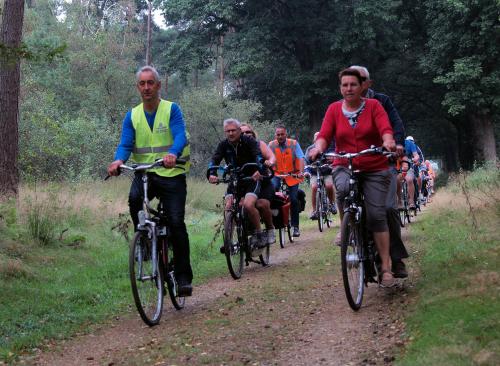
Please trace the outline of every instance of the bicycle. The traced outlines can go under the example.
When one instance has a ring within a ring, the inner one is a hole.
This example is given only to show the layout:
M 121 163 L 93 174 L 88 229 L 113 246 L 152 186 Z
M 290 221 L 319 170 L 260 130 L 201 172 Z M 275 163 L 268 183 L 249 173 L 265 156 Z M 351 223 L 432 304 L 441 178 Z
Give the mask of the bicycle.
M 324 180 L 324 176 L 321 172 L 321 170 L 332 167 L 329 163 L 324 164 L 324 159 L 323 157 L 313 162 L 305 167 L 306 168 L 315 169 L 316 171 L 317 184 L 316 199 L 315 211 L 317 215 L 318 227 L 320 232 L 322 233 L 325 223 L 329 229 L 333 221 L 330 218 L 331 213 L 330 208 L 330 203 L 329 199 L 327 195 L 326 188 Z
M 383 154 L 387 156 L 393 155 L 393 153 L 385 152 L 380 148 L 373 147 L 357 153 L 328 153 L 324 156 L 335 158 L 342 158 L 348 160 L 348 169 L 350 173 L 349 186 L 349 194 L 345 197 L 344 216 L 341 225 L 341 263 L 343 282 L 347 300 L 351 308 L 356 311 L 361 307 L 364 292 L 364 288 L 370 282 L 377 283 L 380 287 L 379 270 L 376 260 L 377 256 L 377 252 L 373 238 L 371 234 L 367 229 L 365 223 L 366 219 L 365 215 L 364 198 L 359 182 L 359 172 L 354 170 L 352 166 L 352 161 L 356 157 L 368 154 Z
M 138 212 L 139 223 L 136 232 L 130 244 L 129 255 L 129 274 L 134 302 L 141 318 L 149 326 L 157 325 L 161 318 L 165 293 L 165 284 L 173 305 L 177 310 L 181 310 L 185 304 L 185 297 L 178 295 L 178 287 L 174 272 L 174 261 L 172 249 L 169 239 L 168 223 L 160 201 L 156 210 L 152 207 L 148 198 L 148 170 L 157 167 L 163 167 L 163 161 L 160 159 L 150 164 L 119 165 L 121 170 L 126 170 L 141 174 L 144 192 L 143 205 L 145 209 Z M 175 164 L 184 164 L 185 160 L 177 159 Z
M 292 229 L 290 221 L 288 216 L 285 221 L 287 225 L 283 225 L 278 229 L 279 233 L 279 237 L 280 247 L 284 249 L 286 241 L 286 236 L 288 236 L 289 242 L 293 244 L 294 240 L 292 233 Z M 297 178 L 299 176 L 295 174 L 290 173 L 286 174 L 275 174 L 274 177 L 282 178 L 280 184 L 279 190 L 278 192 L 285 198 L 286 202 L 290 202 L 290 206 L 291 205 L 289 193 L 289 188 L 284 178 L 289 176 Z M 290 210 L 288 210 L 288 215 L 290 215 Z
M 223 232 L 224 252 L 230 274 L 235 279 L 240 279 L 243 271 L 243 261 L 248 266 L 250 262 L 258 263 L 264 266 L 269 265 L 270 259 L 270 245 L 268 244 L 261 248 L 255 248 L 250 245 L 249 240 L 251 225 L 247 218 L 243 206 L 239 203 L 244 196 L 240 193 L 238 188 L 243 182 L 252 180 L 254 178 L 243 176 L 243 172 L 248 168 L 257 167 L 257 163 L 247 163 L 240 167 L 235 167 L 230 165 L 225 167 L 218 166 L 214 166 L 209 169 L 223 169 L 223 178 L 219 182 L 228 184 L 232 187 L 233 195 L 231 205 L 229 209 L 224 208 L 224 228 Z M 256 256 L 260 260 L 254 260 Z
M 401 190 L 400 195 L 401 193 L 401 200 L 403 207 L 398 209 L 400 217 L 401 226 L 404 227 L 406 222 L 411 223 L 409 207 L 409 202 L 408 185 L 405 178 L 406 177 L 406 173 L 410 167 L 410 162 L 403 160 L 401 163 L 401 167 L 398 172 L 402 174 Z M 404 164 L 408 165 L 405 171 L 402 166 Z

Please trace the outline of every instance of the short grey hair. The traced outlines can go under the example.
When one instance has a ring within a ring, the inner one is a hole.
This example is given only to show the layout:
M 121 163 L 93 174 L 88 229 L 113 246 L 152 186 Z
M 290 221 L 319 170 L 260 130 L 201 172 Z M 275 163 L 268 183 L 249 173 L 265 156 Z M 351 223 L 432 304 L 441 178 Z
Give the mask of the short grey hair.
M 370 80 L 370 75 L 368 69 L 366 67 L 357 65 L 353 65 L 349 67 L 349 68 L 364 72 L 366 75 L 367 80 Z
M 234 124 L 235 125 L 239 128 L 241 127 L 241 125 L 240 121 L 234 118 L 228 118 L 223 121 L 223 127 L 225 127 L 230 124 Z
M 160 77 L 158 71 L 153 66 L 147 65 L 142 67 L 137 71 L 136 76 L 136 82 L 139 82 L 140 75 L 144 72 L 150 72 L 152 73 L 154 77 L 156 82 L 160 82 Z

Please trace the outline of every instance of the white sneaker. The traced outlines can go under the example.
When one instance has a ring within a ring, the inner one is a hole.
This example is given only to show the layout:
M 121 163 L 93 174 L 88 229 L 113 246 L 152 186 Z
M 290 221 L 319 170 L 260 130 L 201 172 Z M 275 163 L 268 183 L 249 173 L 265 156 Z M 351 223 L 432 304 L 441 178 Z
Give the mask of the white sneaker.
M 266 230 L 267 234 L 267 244 L 271 245 L 272 244 L 276 242 L 276 239 L 274 227 L 273 229 L 270 229 Z

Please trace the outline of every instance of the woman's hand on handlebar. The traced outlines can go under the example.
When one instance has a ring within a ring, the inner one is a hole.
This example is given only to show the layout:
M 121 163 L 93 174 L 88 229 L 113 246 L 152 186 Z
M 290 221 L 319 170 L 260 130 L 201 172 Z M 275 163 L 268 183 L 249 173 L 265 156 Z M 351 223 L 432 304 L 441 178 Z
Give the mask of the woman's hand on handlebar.
M 124 161 L 120 160 L 115 160 L 108 166 L 107 171 L 110 177 L 111 176 L 118 176 L 120 173 L 120 166 L 124 164 Z
M 317 147 L 313 147 L 313 148 L 309 150 L 308 157 L 307 157 L 309 161 L 315 161 L 320 154 L 321 156 L 321 152 Z

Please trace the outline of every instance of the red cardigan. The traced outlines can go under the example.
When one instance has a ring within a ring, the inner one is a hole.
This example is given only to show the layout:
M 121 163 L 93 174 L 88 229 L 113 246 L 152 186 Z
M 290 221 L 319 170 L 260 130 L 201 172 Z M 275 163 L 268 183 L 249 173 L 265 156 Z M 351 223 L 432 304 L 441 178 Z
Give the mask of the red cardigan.
M 356 127 L 351 127 L 348 120 L 344 115 L 342 111 L 342 100 L 330 104 L 327 110 L 319 133 L 318 138 L 325 138 L 328 147 L 334 137 L 336 145 L 336 152 L 345 152 L 349 153 L 358 152 L 368 148 L 372 145 L 379 147 L 383 145 L 382 134 L 394 134 L 387 115 L 384 109 L 378 101 L 374 99 L 364 99 L 366 104 L 363 112 L 359 115 Z M 387 158 L 381 155 L 367 155 L 353 159 L 353 168 L 365 171 L 378 171 L 388 169 L 388 163 Z M 347 166 L 347 159 L 335 159 L 333 165 L 340 165 Z

